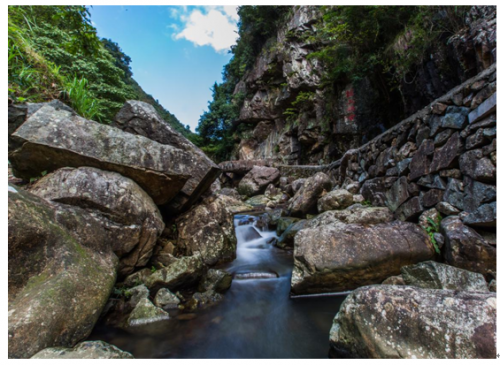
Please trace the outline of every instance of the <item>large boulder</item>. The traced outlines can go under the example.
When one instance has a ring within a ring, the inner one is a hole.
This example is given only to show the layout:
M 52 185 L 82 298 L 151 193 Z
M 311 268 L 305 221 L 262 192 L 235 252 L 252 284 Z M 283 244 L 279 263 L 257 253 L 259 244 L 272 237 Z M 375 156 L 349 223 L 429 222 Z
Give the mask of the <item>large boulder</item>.
M 430 290 L 407 286 L 380 285 L 363 287 L 354 291 L 346 298 L 334 320 L 330 333 L 330 345 L 339 356 L 366 358 L 401 358 L 405 359 L 416 358 L 494 358 L 496 354 L 496 298 L 494 293 L 490 294 L 463 292 L 448 290 Z
M 121 350 L 115 346 L 102 341 L 85 341 L 72 348 L 58 347 L 44 349 L 33 356 L 32 359 L 133 359 L 134 357 L 128 352 Z
M 309 213 L 315 213 L 317 210 L 317 203 L 322 194 L 332 190 L 333 181 L 323 172 L 319 172 L 307 179 L 294 196 L 289 202 L 288 207 L 292 216 L 297 216 L 299 217 L 304 216 Z
M 402 278 L 406 284 L 426 289 L 441 289 L 478 292 L 489 293 L 488 285 L 483 275 L 444 264 L 433 261 L 427 261 L 415 265 L 407 266 L 401 268 Z
M 467 226 L 456 216 L 449 216 L 441 221 L 440 230 L 445 239 L 445 250 L 444 254 L 446 262 L 451 265 L 457 267 L 482 274 L 486 274 L 490 271 L 496 271 L 496 248 L 488 243 L 486 240 L 473 229 Z
M 172 146 L 188 153 L 192 159 L 192 163 L 189 170 L 190 177 L 187 181 L 178 195 L 168 204 L 170 209 L 177 211 L 185 210 L 191 206 L 211 185 L 220 173 L 220 168 L 211 160 L 197 147 L 191 142 L 175 130 L 166 122 L 161 117 L 152 105 L 139 101 L 131 100 L 126 102 L 122 108 L 115 117 L 113 125 L 129 133 L 140 135 L 162 144 Z
M 91 219 L 86 218 L 87 213 L 81 209 L 52 203 L 27 192 L 9 186 L 8 223 L 8 302 L 9 338 L 8 349 L 10 358 L 29 358 L 44 348 L 56 346 L 72 347 L 89 335 L 106 303 L 115 283 L 118 260 L 116 256 L 111 250 L 111 244 L 102 233 L 103 229 Z
M 144 283 L 153 294 L 156 294 L 159 289 L 164 288 L 171 290 L 173 290 L 183 286 L 189 286 L 198 282 L 201 278 L 204 266 L 199 254 L 191 256 L 187 256 L 177 259 L 172 263 L 166 267 L 156 270 L 155 272 L 143 277 Z
M 297 233 L 294 244 L 294 265 L 291 282 L 291 289 L 293 294 L 302 294 L 332 292 L 340 292 L 357 288 L 364 285 L 380 283 L 389 276 L 398 275 L 402 266 L 406 266 L 431 259 L 434 255 L 434 248 L 426 232 L 415 224 L 405 222 L 396 221 L 369 226 L 337 222 L 315 228 L 304 229 Z
M 12 164 L 14 175 L 28 180 L 33 177 L 38 177 L 44 172 L 51 172 L 62 167 L 75 167 L 88 166 L 116 172 L 133 180 L 151 196 L 156 204 L 165 204 L 177 195 L 191 175 L 192 168 L 197 163 L 192 154 L 173 147 L 161 144 L 144 137 L 124 132 L 117 128 L 87 120 L 67 110 L 54 108 L 50 105 L 45 105 L 27 119 L 11 136 L 22 144 L 19 148 L 9 153 L 9 160 Z
M 63 168 L 45 176 L 30 188 L 31 192 L 43 198 L 51 201 L 78 207 L 85 209 L 108 234 L 113 250 L 120 259 L 120 265 L 119 274 L 124 275 L 130 274 L 136 267 L 145 266 L 151 256 L 157 240 L 164 228 L 164 224 L 160 213 L 153 201 L 135 182 L 115 172 L 104 171 L 90 167 Z
M 269 184 L 273 184 L 279 181 L 280 174 L 278 169 L 272 167 L 258 166 L 254 166 L 243 178 L 240 182 L 238 186 L 238 191 L 241 195 L 245 195 L 249 197 L 264 193 L 266 188 Z
M 178 238 L 177 247 L 189 256 L 199 253 L 201 259 L 205 265 L 212 266 L 220 262 L 228 261 L 234 259 L 236 254 L 236 237 L 234 231 L 233 215 L 226 205 L 226 196 L 212 196 L 183 215 L 176 220 L 176 224 L 178 232 Z
M 313 228 L 339 222 L 343 223 L 372 224 L 387 223 L 394 220 L 393 214 L 388 208 L 382 207 L 353 206 L 348 209 L 331 211 L 326 211 L 312 219 L 306 220 L 301 220 L 294 218 L 286 217 L 286 219 L 294 219 L 296 220 L 287 225 L 286 229 L 280 233 L 277 245 L 278 247 L 283 248 L 286 246 L 293 246 L 294 238 L 299 231 L 306 228 Z
M 318 212 L 322 212 L 330 210 L 339 210 L 344 209 L 348 207 L 353 204 L 353 195 L 348 191 L 344 189 L 338 189 L 330 192 L 325 195 L 319 199 L 317 204 Z

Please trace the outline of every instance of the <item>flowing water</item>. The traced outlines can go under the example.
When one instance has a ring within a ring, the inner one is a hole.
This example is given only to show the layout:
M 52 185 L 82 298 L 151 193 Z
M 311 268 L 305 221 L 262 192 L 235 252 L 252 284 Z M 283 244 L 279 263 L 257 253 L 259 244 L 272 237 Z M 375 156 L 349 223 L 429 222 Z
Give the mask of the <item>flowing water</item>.
M 113 344 L 139 358 L 327 358 L 329 350 L 328 336 L 332 321 L 345 297 L 318 297 L 289 299 L 289 292 L 293 258 L 291 253 L 275 248 L 268 242 L 276 236 L 276 232 L 257 228 L 253 216 L 236 215 L 235 220 L 237 243 L 237 258 L 230 263 L 220 267 L 232 273 L 234 278 L 231 288 L 224 294 L 224 298 L 220 303 L 199 310 L 194 314 L 174 317 L 154 333 L 130 334 L 124 331 L 101 326 L 97 327 L 91 337 L 92 341 L 99 339 Z

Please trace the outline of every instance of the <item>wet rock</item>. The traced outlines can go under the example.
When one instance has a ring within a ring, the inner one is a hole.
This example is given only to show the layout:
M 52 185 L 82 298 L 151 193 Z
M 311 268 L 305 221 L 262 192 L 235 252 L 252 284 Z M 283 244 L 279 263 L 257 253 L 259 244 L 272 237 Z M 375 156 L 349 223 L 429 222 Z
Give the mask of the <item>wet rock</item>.
M 283 248 L 287 246 L 293 246 L 294 238 L 297 233 L 302 229 L 306 228 L 308 224 L 308 220 L 304 219 L 305 220 L 300 220 L 288 226 L 285 231 L 281 234 L 276 245 L 278 247 Z
M 238 191 L 241 195 L 245 195 L 251 197 L 263 193 L 268 185 L 276 183 L 279 180 L 280 174 L 278 169 L 271 167 L 258 166 L 254 166 L 243 178 L 240 182 L 238 186 Z
M 408 190 L 407 177 L 401 177 L 392 185 L 391 189 L 387 191 L 386 196 L 386 203 L 389 208 L 394 211 L 402 204 L 408 199 L 410 198 L 410 193 L 409 195 Z
M 289 226 L 296 222 L 300 220 L 300 218 L 290 217 L 282 217 L 278 220 L 277 225 L 277 232 L 276 230 L 277 235 L 281 235 Z
M 156 293 L 160 288 L 164 287 L 170 290 L 176 289 L 180 287 L 195 284 L 201 277 L 203 269 L 203 264 L 199 254 L 197 255 L 182 257 L 167 267 L 157 270 L 145 279 L 145 284 L 152 293 Z
M 149 296 L 149 291 L 147 287 L 143 284 L 136 286 L 129 289 L 128 289 L 127 293 L 130 297 L 129 301 L 129 305 L 132 307 L 136 307 L 140 300 L 146 298 L 146 300 Z
M 444 254 L 446 262 L 453 266 L 478 273 L 487 274 L 489 270 L 496 271 L 496 249 L 485 240 L 473 229 L 467 226 L 456 216 L 450 216 L 442 220 L 440 231 L 445 238 L 445 250 Z
M 357 289 L 346 298 L 334 320 L 330 333 L 330 346 L 338 353 L 344 356 L 365 358 L 494 358 L 496 354 L 495 343 L 496 299 L 494 294 L 459 292 L 448 290 L 431 290 L 405 286 L 370 286 Z M 460 341 L 453 340 L 454 345 L 450 347 L 450 339 L 460 339 Z
M 344 209 L 348 207 L 353 204 L 353 195 L 345 189 L 337 189 L 339 190 L 334 190 L 328 193 L 319 199 L 317 204 L 318 206 L 318 212 L 323 212 L 329 210 L 337 210 Z
M 128 318 L 128 326 L 132 327 L 136 326 L 140 326 L 156 322 L 167 320 L 170 318 L 168 313 L 162 309 L 156 306 L 147 298 L 142 298 L 137 304 L 130 314 Z
M 396 276 L 392 276 L 384 280 L 381 284 L 384 285 L 406 285 L 404 280 L 403 279 L 402 275 L 398 275 Z
M 420 178 L 417 183 L 418 185 L 431 189 L 439 189 L 444 190 L 446 189 L 446 185 L 442 179 L 437 175 L 427 175 Z
M 488 183 L 489 182 L 494 182 L 496 179 L 496 167 L 492 163 L 490 159 L 486 157 L 482 158 L 482 151 L 479 149 L 475 150 L 468 151 L 461 155 L 460 160 L 460 169 L 463 174 L 469 176 L 475 180 Z
M 128 352 L 121 350 L 115 346 L 102 341 L 85 341 L 72 348 L 58 347 L 47 348 L 39 352 L 32 357 L 32 359 L 133 359 L 134 357 Z
M 456 167 L 458 164 L 458 158 L 461 153 L 463 149 L 463 143 L 462 143 L 458 132 L 455 132 L 442 147 L 435 149 L 434 156 L 432 162 L 430 166 L 430 172 L 436 172 L 445 169 Z
M 126 132 L 143 136 L 164 145 L 172 146 L 189 154 L 192 160 L 189 169 L 189 173 L 190 177 L 182 188 L 181 193 L 176 196 L 174 200 L 169 203 L 169 208 L 177 211 L 186 210 L 205 192 L 220 174 L 220 168 L 212 161 L 197 147 L 191 142 L 175 130 L 166 122 L 161 117 L 156 111 L 153 106 L 144 102 L 133 100 L 128 100 L 117 114 L 112 125 Z
M 112 249 L 120 259 L 119 275 L 128 275 L 137 267 L 145 266 L 152 254 L 154 246 L 164 227 L 161 214 L 151 198 L 133 181 L 117 173 L 97 169 L 89 167 L 63 168 L 45 176 L 30 188 L 30 192 L 51 201 L 78 207 L 86 210 L 99 225 L 104 227 L 109 236 L 108 242 L 112 243 Z
M 467 214 L 463 219 L 464 223 L 470 226 L 477 227 L 496 227 L 496 201 L 491 203 L 482 205 L 476 210 L 472 212 Z
M 333 185 L 331 180 L 326 174 L 319 172 L 307 179 L 299 190 L 289 202 L 288 207 L 292 216 L 304 216 L 307 214 L 316 212 L 317 206 L 317 202 L 323 192 L 331 190 Z
M 70 347 L 89 336 L 112 291 L 115 280 L 118 260 L 114 253 L 110 250 L 111 242 L 107 241 L 101 227 L 88 217 L 85 211 L 76 208 L 48 202 L 32 194 L 9 186 L 8 213 L 8 322 L 8 350 L 10 358 L 29 358 L 44 348 L 56 346 Z M 88 233 L 81 236 L 82 228 Z
M 192 298 L 188 303 L 188 306 L 189 304 L 191 310 L 195 310 L 199 307 L 201 307 L 213 304 L 220 302 L 223 298 L 223 296 L 213 290 L 209 290 L 202 293 L 195 293 Z
M 423 207 L 421 198 L 419 196 L 415 196 L 404 203 L 395 211 L 395 216 L 399 219 L 403 221 L 410 221 L 414 220 L 424 211 L 424 207 Z
M 226 205 L 227 197 L 212 197 L 212 199 L 207 199 L 183 215 L 176 219 L 176 223 L 178 231 L 178 238 L 177 245 L 181 251 L 183 249 L 185 255 L 190 256 L 199 253 L 201 259 L 205 265 L 212 266 L 220 262 L 231 260 L 235 257 L 236 249 L 236 240 L 234 229 L 233 217 L 230 211 Z
M 201 292 L 212 290 L 219 293 L 222 293 L 226 291 L 230 288 L 232 281 L 232 276 L 226 270 L 221 270 L 209 269 L 202 279 L 197 289 Z
M 175 309 L 180 304 L 180 300 L 175 295 L 166 288 L 162 288 L 158 290 L 154 299 L 154 304 L 158 307 L 164 309 L 162 310 Z
M 475 292 L 488 293 L 489 289 L 483 275 L 444 264 L 431 261 L 427 261 L 415 265 L 407 266 L 401 268 L 402 275 L 404 282 L 408 285 L 414 286 L 425 289 L 440 289 Z
M 158 143 L 142 136 L 134 135 L 109 126 L 88 120 L 61 109 L 56 109 L 46 104 L 30 117 L 13 135 L 23 143 L 21 147 L 11 152 L 9 156 L 15 175 L 28 180 L 32 177 L 40 176 L 43 171 L 51 172 L 63 167 L 76 167 L 87 166 L 116 172 L 133 180 L 151 196 L 156 204 L 165 204 L 177 195 L 189 178 L 194 160 L 192 155 L 176 148 Z
M 336 292 L 351 290 L 361 286 L 380 282 L 389 276 L 400 274 L 400 267 L 431 259 L 435 253 L 427 233 L 416 225 L 411 223 L 395 221 L 371 226 L 352 224 L 335 223 L 310 229 L 304 229 L 297 233 L 294 244 L 294 265 L 291 282 L 291 289 L 293 294 Z

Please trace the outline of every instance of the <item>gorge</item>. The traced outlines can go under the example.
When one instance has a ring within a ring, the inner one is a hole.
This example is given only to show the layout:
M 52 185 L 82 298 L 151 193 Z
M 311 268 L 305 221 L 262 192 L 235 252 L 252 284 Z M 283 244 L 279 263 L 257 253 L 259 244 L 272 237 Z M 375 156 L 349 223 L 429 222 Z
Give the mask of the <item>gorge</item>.
M 222 84 L 216 86 L 209 110 L 201 117 L 197 136 L 180 129 L 150 100 L 126 98 L 107 123 L 85 116 L 71 99 L 22 101 L 17 93 L 9 98 L 8 275 L 9 297 L 9 358 L 496 358 L 496 6 L 418 8 L 422 17 L 417 19 L 398 7 L 268 7 L 244 6 L 240 8 L 240 37 Z M 423 45 L 418 42 L 419 32 L 429 18 L 437 26 L 449 27 Z M 375 27 L 384 33 L 371 44 L 358 36 L 371 37 Z M 365 65 L 339 63 L 339 57 L 352 63 L 357 56 Z M 392 17 L 399 25 L 392 29 L 386 21 Z M 363 20 L 353 25 L 353 16 Z

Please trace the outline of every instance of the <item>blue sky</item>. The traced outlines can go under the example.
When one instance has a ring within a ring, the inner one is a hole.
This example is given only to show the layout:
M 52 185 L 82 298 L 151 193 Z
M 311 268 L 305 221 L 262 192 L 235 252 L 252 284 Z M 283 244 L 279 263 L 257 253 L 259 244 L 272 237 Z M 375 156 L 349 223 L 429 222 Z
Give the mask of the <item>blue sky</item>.
M 189 125 L 194 132 L 200 116 L 208 107 L 208 103 L 211 99 L 211 88 L 214 83 L 222 80 L 221 73 L 225 64 L 230 60 L 229 47 L 236 42 L 237 21 L 236 6 L 200 6 L 196 7 L 170 6 L 94 6 L 90 9 L 92 21 L 100 37 L 109 38 L 118 43 L 124 53 L 130 56 L 133 76 L 145 91 L 150 94 L 179 119 L 181 123 Z

